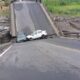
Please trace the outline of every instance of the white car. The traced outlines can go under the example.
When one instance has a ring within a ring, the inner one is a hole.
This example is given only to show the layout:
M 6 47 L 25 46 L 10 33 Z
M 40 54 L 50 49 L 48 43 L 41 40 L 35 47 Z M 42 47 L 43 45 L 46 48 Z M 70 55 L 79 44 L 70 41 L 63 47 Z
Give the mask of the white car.
M 32 34 L 27 36 L 27 39 L 30 40 L 42 38 L 46 38 L 47 37 L 47 33 L 44 29 L 44 31 L 42 30 L 38 30 L 32 33 Z

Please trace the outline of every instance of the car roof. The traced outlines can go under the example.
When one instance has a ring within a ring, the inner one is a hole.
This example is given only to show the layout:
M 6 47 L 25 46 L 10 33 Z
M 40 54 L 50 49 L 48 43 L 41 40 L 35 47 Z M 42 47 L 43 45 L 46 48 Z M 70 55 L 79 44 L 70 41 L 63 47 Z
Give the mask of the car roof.
M 36 32 L 43 31 L 41 30 L 35 30 L 37 31 L 33 31 Z

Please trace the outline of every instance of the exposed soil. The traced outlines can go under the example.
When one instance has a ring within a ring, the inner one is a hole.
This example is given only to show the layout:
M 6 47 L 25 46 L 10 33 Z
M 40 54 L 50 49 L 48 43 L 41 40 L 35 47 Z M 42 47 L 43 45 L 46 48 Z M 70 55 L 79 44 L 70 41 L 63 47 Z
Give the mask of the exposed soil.
M 76 17 L 64 16 L 56 16 L 50 13 L 49 13 L 52 20 L 60 32 L 61 34 L 62 32 L 64 36 L 69 37 L 75 37 L 79 38 L 80 36 L 80 17 Z

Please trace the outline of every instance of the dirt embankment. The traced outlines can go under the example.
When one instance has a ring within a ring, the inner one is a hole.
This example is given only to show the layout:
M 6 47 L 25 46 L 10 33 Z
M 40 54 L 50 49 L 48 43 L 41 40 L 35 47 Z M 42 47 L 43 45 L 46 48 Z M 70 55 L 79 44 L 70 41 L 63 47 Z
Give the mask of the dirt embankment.
M 1 15 L 0 20 L 0 44 L 4 43 L 9 41 L 9 31 L 10 25 L 10 21 L 8 17 L 2 17 Z
M 75 37 L 79 38 L 80 36 L 80 17 L 76 17 L 62 16 L 56 16 L 50 13 L 49 13 L 51 18 L 58 29 L 59 29 L 60 33 L 63 33 L 64 36 L 69 37 Z

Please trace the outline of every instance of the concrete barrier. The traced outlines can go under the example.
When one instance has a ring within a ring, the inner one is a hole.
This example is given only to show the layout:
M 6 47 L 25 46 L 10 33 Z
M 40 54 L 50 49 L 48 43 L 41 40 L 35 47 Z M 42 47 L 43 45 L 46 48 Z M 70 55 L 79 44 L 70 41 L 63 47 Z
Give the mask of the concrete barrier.
M 16 19 L 15 20 L 16 16 L 15 18 L 14 6 L 13 5 L 15 4 L 11 4 L 10 7 L 11 12 L 10 10 L 11 14 L 11 22 L 10 33 L 12 37 L 16 37 L 16 33 L 17 35 L 16 30 L 16 21 L 15 23 Z

